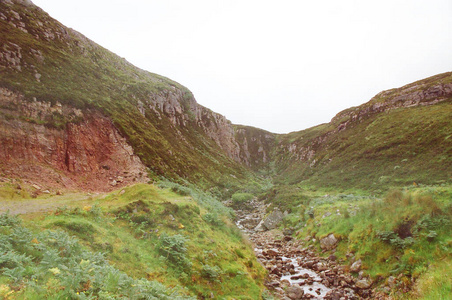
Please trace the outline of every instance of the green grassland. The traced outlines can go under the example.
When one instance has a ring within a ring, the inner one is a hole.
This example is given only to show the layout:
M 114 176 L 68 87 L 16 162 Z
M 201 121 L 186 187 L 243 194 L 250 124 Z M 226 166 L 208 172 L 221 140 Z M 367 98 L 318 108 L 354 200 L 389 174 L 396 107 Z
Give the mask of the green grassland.
M 151 185 L 140 184 L 97 197 L 82 203 L 73 202 L 49 212 L 24 214 L 19 217 L 4 214 L 0 216 L 0 237 L 2 241 L 0 261 L 0 296 L 6 299 L 175 299 L 210 298 L 212 294 L 217 299 L 260 299 L 263 288 L 264 270 L 255 257 L 251 247 L 230 219 L 232 212 L 207 194 L 174 184 L 172 188 L 161 188 Z
M 450 185 L 423 186 L 415 185 L 390 191 L 380 196 L 373 195 L 367 191 L 359 190 L 348 190 L 348 193 L 341 193 L 332 189 L 319 189 L 300 185 L 276 186 L 268 193 L 268 201 L 275 206 L 281 207 L 290 213 L 285 217 L 282 228 L 291 228 L 297 238 L 306 242 L 306 246 L 313 245 L 318 252 L 327 257 L 334 253 L 341 264 L 350 267 L 354 261 L 361 259 L 363 272 L 373 280 L 374 286 L 379 286 L 378 290 L 399 299 L 448 299 L 452 288 L 451 268 L 452 262 L 452 238 L 450 234 L 452 230 L 452 189 Z M 321 251 L 319 240 L 333 233 L 338 240 L 337 248 L 333 251 Z M 396 279 L 396 285 L 384 290 L 391 275 Z

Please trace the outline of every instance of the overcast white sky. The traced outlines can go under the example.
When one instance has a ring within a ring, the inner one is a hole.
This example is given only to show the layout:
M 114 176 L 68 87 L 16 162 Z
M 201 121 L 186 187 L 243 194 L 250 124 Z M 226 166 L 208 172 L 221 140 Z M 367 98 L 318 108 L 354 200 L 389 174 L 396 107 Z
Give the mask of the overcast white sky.
M 32 0 L 39 6 L 65 25 L 74 29 L 141 68 L 170 78 L 189 88 L 199 103 L 225 116 L 234 123 L 254 126 L 277 133 L 296 131 L 327 122 L 341 110 L 364 103 L 380 91 L 401 86 L 420 79 L 452 70 L 452 0 L 340 0 L 307 1 L 301 0 L 228 0 L 81 0 L 73 1 L 51 0 Z

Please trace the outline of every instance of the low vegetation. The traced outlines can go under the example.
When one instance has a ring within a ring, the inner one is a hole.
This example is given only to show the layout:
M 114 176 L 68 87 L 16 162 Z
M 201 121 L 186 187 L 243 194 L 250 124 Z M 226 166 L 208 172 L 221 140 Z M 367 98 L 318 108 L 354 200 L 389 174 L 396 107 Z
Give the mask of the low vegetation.
M 401 89 L 386 91 L 364 105 L 341 112 L 329 123 L 285 135 L 277 135 L 246 126 L 230 125 L 240 153 L 234 153 L 247 161 L 234 161 L 220 148 L 204 125 L 220 126 L 213 112 L 197 115 L 193 95 L 183 86 L 167 78 L 144 71 L 64 26 L 36 7 L 1 0 L 0 38 L 2 42 L 0 68 L 0 88 L 19 93 L 25 102 L 37 102 L 80 109 L 86 115 L 100 114 L 108 117 L 130 144 L 146 166 L 149 178 L 156 185 L 138 184 L 103 195 L 88 195 L 82 191 L 69 195 L 44 194 L 20 178 L 9 179 L 6 171 L 1 173 L 0 200 L 21 206 L 18 217 L 7 213 L 0 215 L 0 299 L 260 299 L 267 296 L 263 283 L 266 271 L 256 260 L 251 246 L 232 222 L 235 216 L 233 209 L 224 206 L 220 200 L 230 200 L 234 208 L 241 208 L 253 198 L 269 204 L 269 212 L 276 207 L 287 214 L 280 229 L 289 228 L 295 237 L 322 253 L 318 241 L 333 233 L 338 241 L 335 254 L 340 263 L 348 267 L 358 260 L 362 261 L 361 271 L 371 278 L 378 291 L 398 298 L 447 299 L 451 296 L 452 252 L 452 154 L 451 97 L 437 104 L 392 108 L 380 113 L 364 113 L 353 119 L 351 112 L 364 111 L 376 103 L 384 104 L 391 97 L 400 96 Z M 84 122 L 77 114 L 22 115 L 21 106 L 13 101 L 0 106 L 0 120 L 33 123 L 52 130 L 64 130 L 69 123 Z M 444 73 L 412 84 L 408 87 L 415 90 L 452 82 L 452 73 Z M 172 93 L 178 93 L 178 108 L 152 108 L 158 101 L 171 102 Z M 43 204 L 44 213 L 26 206 L 32 203 Z
M 263 289 L 264 270 L 256 260 L 252 249 L 236 227 L 232 224 L 225 208 L 209 212 L 192 196 L 175 193 L 169 189 L 160 189 L 150 185 L 141 184 L 111 193 L 104 197 L 93 199 L 79 207 L 76 202 L 52 212 L 24 215 L 20 218 L 6 214 L 0 215 L 0 238 L 2 242 L 0 254 L 0 296 L 6 299 L 59 299 L 63 298 L 86 299 L 176 299 L 209 298 L 213 295 L 219 299 L 259 299 Z
M 332 194 L 299 188 L 298 196 L 291 195 L 286 203 L 292 212 L 285 218 L 285 226 L 294 228 L 297 237 L 316 247 L 321 252 L 319 240 L 332 233 L 339 240 L 335 253 L 341 263 L 350 266 L 354 261 L 361 260 L 363 273 L 372 277 L 375 286 L 380 285 L 382 291 L 398 298 L 413 289 L 410 297 L 418 297 L 428 299 L 446 299 L 450 293 L 452 282 L 449 276 L 440 278 L 439 273 L 451 274 L 452 240 L 450 234 L 452 227 L 452 189 L 448 186 L 412 186 L 401 190 L 394 190 L 381 197 L 376 197 L 360 192 L 353 194 Z M 391 277 L 395 280 L 390 289 L 384 289 Z M 325 255 L 330 255 L 329 250 Z

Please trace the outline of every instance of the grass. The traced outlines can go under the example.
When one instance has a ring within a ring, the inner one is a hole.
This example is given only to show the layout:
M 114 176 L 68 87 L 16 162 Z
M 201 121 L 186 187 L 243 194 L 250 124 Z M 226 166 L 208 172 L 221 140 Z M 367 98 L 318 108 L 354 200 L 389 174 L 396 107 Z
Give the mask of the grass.
M 451 99 L 446 99 L 442 102 L 434 105 L 393 108 L 383 112 L 365 111 L 380 100 L 390 107 L 392 99 L 399 94 L 404 94 L 405 89 L 416 86 L 418 90 L 429 86 L 447 83 L 452 80 L 452 73 L 444 73 L 412 84 L 381 95 L 378 101 L 374 99 L 358 107 L 348 109 L 338 114 L 330 123 L 321 125 L 298 132 L 278 136 L 278 146 L 272 156 L 275 160 L 275 184 L 293 184 L 314 185 L 318 187 L 330 187 L 337 190 L 343 190 L 360 188 L 376 192 L 385 192 L 394 187 L 403 187 L 413 183 L 430 184 L 450 183 L 452 176 L 450 166 L 452 162 L 452 130 L 450 116 L 452 112 Z
M 431 300 L 440 299 L 448 299 L 452 293 L 452 280 L 451 276 L 452 272 L 452 260 L 448 259 L 444 259 L 436 262 L 428 267 L 426 271 L 419 277 L 409 297 L 415 297 L 421 299 Z
M 342 264 L 351 265 L 350 257 L 362 260 L 365 274 L 370 275 L 377 284 L 384 284 L 386 277 L 398 276 L 398 286 L 392 291 L 397 297 L 401 291 L 408 291 L 411 287 L 412 280 L 419 280 L 414 290 L 419 294 L 446 295 L 450 287 L 450 278 L 446 277 L 436 281 L 437 268 L 448 268 L 452 254 L 452 241 L 450 234 L 452 227 L 452 190 L 450 186 L 430 186 L 428 187 L 412 187 L 387 193 L 385 197 L 379 198 L 367 195 L 340 194 L 309 197 L 302 206 L 294 200 L 291 212 L 286 218 L 285 225 L 295 227 L 298 238 L 305 240 L 309 237 L 310 242 L 320 251 L 319 240 L 333 233 L 339 241 L 335 254 Z M 435 281 L 430 292 L 427 288 L 428 280 Z M 440 261 L 445 263 L 438 266 Z
M 62 285 L 64 291 L 72 295 L 77 292 L 99 296 L 101 291 L 94 289 L 95 284 L 105 286 L 112 279 L 113 273 L 138 281 L 142 284 L 158 284 L 162 292 L 169 295 L 175 291 L 182 297 L 210 297 L 212 292 L 217 299 L 259 299 L 263 289 L 264 270 L 256 260 L 251 246 L 242 236 L 239 230 L 232 224 L 227 215 L 220 214 L 221 210 L 212 213 L 206 210 L 206 206 L 199 206 L 196 199 L 190 195 L 181 195 L 168 189 L 161 189 L 151 185 L 139 184 L 91 200 L 82 204 L 77 203 L 46 213 L 22 215 L 22 227 L 30 234 L 27 238 L 29 250 L 23 251 L 19 248 L 15 248 L 17 253 L 33 254 L 34 259 L 26 264 L 30 266 L 30 272 L 19 278 L 0 274 L 0 286 L 6 294 L 14 289 L 14 299 L 21 299 L 42 289 L 49 282 L 50 277 L 37 271 L 43 262 L 42 257 L 49 251 L 53 251 L 51 247 L 42 253 L 35 253 L 34 239 L 40 242 L 39 232 L 61 232 L 75 238 L 71 243 L 88 256 L 103 252 L 108 265 L 102 263 L 109 271 L 95 280 L 91 277 L 89 288 L 82 279 L 74 286 Z M 57 284 L 54 290 L 46 292 L 50 298 L 61 296 Z M 1 234 L 12 234 L 7 227 Z M 52 264 L 46 270 L 51 269 L 58 272 Z M 32 284 L 33 278 L 38 278 L 38 283 Z M 110 291 L 113 295 L 118 292 Z

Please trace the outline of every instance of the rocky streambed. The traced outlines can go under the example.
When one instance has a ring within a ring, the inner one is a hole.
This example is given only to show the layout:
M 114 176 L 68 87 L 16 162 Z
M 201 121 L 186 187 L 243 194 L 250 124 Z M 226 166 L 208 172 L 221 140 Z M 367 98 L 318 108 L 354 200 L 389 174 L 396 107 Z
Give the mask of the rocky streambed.
M 269 273 L 266 285 L 279 299 L 333 299 L 338 300 L 372 298 L 372 292 L 370 288 L 372 283 L 369 279 L 363 277 L 361 272 L 358 278 L 346 272 L 346 268 L 338 263 L 333 253 L 327 258 L 320 257 L 314 252 L 313 246 L 304 247 L 303 242 L 292 238 L 293 237 L 274 228 L 277 220 L 282 218 L 284 214 L 278 211 L 271 213 L 272 220 L 263 219 L 267 206 L 253 199 L 246 208 L 235 210 L 238 217 L 237 225 L 249 238 L 254 243 L 256 256 Z

